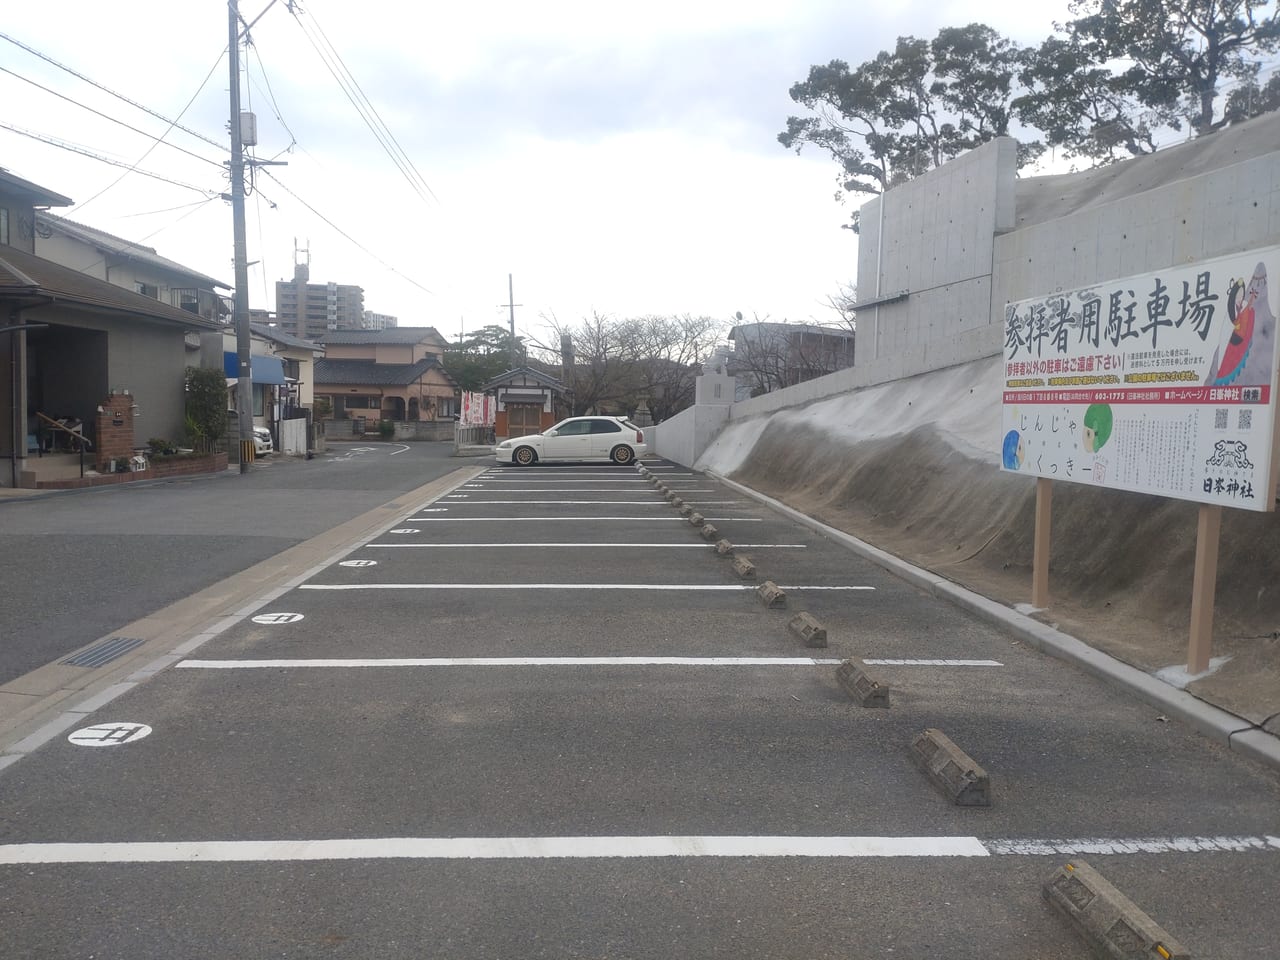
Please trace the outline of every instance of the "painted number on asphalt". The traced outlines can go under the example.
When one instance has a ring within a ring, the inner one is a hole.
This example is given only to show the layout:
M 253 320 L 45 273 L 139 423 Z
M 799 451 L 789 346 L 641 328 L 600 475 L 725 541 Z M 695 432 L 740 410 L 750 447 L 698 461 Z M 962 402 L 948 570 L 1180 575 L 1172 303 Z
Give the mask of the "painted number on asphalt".
M 370 567 L 378 564 L 376 560 L 347 560 L 345 561 L 341 561 L 339 565 L 346 567 Z
M 269 625 L 287 624 L 299 621 L 304 618 L 304 614 L 289 612 L 282 612 L 257 615 L 251 619 L 255 623 Z
M 83 746 L 115 746 L 135 741 L 144 738 L 152 732 L 152 728 L 144 724 L 125 722 L 106 722 L 79 729 L 69 735 L 68 739 L 71 743 Z

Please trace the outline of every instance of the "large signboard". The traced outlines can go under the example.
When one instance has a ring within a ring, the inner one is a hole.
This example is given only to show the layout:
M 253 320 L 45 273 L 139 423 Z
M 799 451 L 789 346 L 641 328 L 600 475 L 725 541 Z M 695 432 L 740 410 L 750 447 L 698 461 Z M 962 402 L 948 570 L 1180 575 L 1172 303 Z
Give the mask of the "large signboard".
M 1003 362 L 1002 469 L 1032 475 L 1254 510 L 1271 510 L 1274 504 L 1273 446 L 1276 408 L 1277 360 L 1276 300 L 1268 291 L 1268 277 L 1280 277 L 1280 247 L 1272 247 L 1011 303 L 1006 309 Z

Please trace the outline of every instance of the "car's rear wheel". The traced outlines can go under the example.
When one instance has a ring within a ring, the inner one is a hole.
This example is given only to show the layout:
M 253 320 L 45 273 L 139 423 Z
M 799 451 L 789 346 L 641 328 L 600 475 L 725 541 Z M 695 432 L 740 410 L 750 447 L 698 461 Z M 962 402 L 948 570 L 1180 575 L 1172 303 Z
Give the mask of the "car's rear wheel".
M 634 453 L 631 448 L 625 445 L 618 445 L 611 451 L 610 458 L 615 464 L 622 465 L 626 465 L 630 463 L 634 460 Z
M 537 459 L 536 453 L 531 447 L 525 446 L 521 446 L 516 449 L 513 455 L 514 462 L 522 466 L 528 466 L 534 464 Z

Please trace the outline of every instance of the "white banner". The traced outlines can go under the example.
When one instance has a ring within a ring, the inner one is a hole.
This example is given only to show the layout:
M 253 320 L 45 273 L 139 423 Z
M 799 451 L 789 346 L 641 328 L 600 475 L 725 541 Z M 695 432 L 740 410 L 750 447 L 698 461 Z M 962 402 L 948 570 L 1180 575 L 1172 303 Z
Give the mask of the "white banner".
M 1276 317 L 1266 278 L 1280 267 L 1280 247 L 1272 247 L 1021 301 L 1006 307 L 1003 363 L 1002 470 L 1254 510 L 1273 510 L 1275 475 L 1273 459 L 1277 365 Z
M 496 418 L 496 401 L 494 397 L 479 393 L 463 392 L 461 400 L 460 424 L 466 426 L 494 426 Z

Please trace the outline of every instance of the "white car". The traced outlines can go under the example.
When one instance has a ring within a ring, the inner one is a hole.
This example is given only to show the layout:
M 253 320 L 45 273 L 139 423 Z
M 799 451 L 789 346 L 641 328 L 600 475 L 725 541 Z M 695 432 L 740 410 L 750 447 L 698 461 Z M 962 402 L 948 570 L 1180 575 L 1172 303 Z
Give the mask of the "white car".
M 647 452 L 643 430 L 623 417 L 601 416 L 570 417 L 541 433 L 503 440 L 493 449 L 498 463 L 528 466 L 538 462 L 563 461 L 607 461 L 622 465 L 629 464 Z
M 254 439 L 255 455 L 261 455 L 273 452 L 273 441 L 269 429 L 265 427 L 255 426 L 253 429 Z

